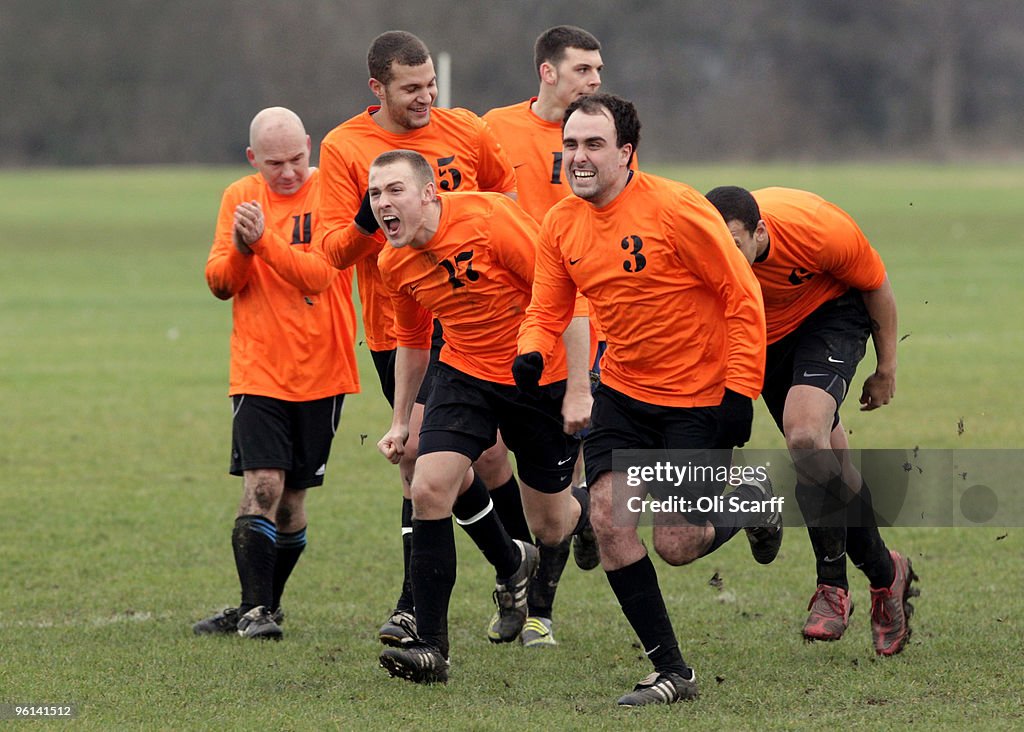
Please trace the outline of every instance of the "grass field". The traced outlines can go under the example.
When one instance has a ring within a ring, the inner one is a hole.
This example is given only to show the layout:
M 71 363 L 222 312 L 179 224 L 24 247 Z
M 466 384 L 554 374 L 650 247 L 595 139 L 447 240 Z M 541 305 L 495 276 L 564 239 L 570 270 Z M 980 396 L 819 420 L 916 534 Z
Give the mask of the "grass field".
M 632 711 L 615 709 L 614 700 L 649 671 L 601 573 L 567 568 L 555 611 L 560 646 L 547 652 L 492 646 L 484 639 L 493 579 L 460 533 L 460 572 L 452 604 L 453 672 L 448 687 L 427 688 L 389 679 L 377 666 L 376 629 L 394 603 L 400 572 L 397 474 L 373 449 L 390 420 L 362 346 L 364 393 L 348 400 L 324 487 L 310 494 L 310 544 L 285 595 L 286 641 L 271 645 L 192 637 L 190 623 L 238 597 L 229 539 L 240 483 L 227 475 L 230 413 L 226 392 L 230 306 L 212 298 L 202 277 L 221 189 L 242 169 L 188 169 L 8 172 L 0 176 L 0 703 L 78 704 L 75 726 L 85 729 L 674 729 L 691 722 L 696 729 L 859 728 L 1021 728 L 1024 724 L 1020 661 L 1024 647 L 1024 532 L 1020 527 L 887 529 L 887 541 L 912 557 L 922 581 L 912 643 L 900 657 L 878 661 L 871 650 L 866 581 L 850 574 L 857 611 L 841 643 L 804 645 L 798 634 L 813 585 L 813 561 L 804 531 L 791 530 L 778 560 L 766 569 L 751 562 L 743 538 L 690 567 L 672 569 L 656 561 L 684 654 L 698 672 L 703 697 L 696 703 Z M 1024 380 L 1024 304 L 1021 292 L 1024 167 L 702 167 L 670 172 L 704 190 L 720 184 L 779 184 L 814 189 L 852 212 L 886 260 L 902 310 L 898 399 L 883 411 L 862 415 L 851 401 L 843 415 L 857 447 L 1020 448 L 1024 442 L 1018 402 Z M 782 445 L 760 408 L 752 446 Z M 707 584 L 718 571 L 723 587 Z

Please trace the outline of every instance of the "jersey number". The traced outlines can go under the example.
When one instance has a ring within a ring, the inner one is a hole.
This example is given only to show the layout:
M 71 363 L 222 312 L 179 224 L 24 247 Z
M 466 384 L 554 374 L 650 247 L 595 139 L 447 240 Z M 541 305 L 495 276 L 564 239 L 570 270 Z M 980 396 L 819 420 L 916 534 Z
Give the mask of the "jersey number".
M 551 180 L 551 184 L 556 185 L 560 185 L 562 178 L 561 179 L 563 152 L 559 151 L 560 152 L 553 152 L 553 162 Z
M 311 242 L 311 213 L 304 213 L 306 214 L 293 216 L 293 221 L 292 244 L 307 244 Z
M 456 168 L 448 166 L 455 161 L 455 155 L 444 158 L 437 159 L 438 171 L 438 176 L 440 180 L 440 189 L 447 191 L 455 191 L 461 185 L 462 179 L 462 173 Z M 446 178 L 447 175 L 450 179 Z
M 628 253 L 633 257 L 633 261 L 623 261 L 623 269 L 627 272 L 635 273 L 641 271 L 646 265 L 646 257 L 640 253 L 643 245 L 642 239 L 635 235 L 622 238 L 620 245 L 623 250 L 629 250 L 632 246 L 632 250 Z
M 454 290 L 463 287 L 467 284 L 459 278 L 458 273 L 460 263 L 466 262 L 464 274 L 465 279 L 473 282 L 479 279 L 479 273 L 472 269 L 472 264 L 473 250 L 461 252 L 454 257 L 454 263 L 445 258 L 438 263 L 448 272 L 448 279 Z

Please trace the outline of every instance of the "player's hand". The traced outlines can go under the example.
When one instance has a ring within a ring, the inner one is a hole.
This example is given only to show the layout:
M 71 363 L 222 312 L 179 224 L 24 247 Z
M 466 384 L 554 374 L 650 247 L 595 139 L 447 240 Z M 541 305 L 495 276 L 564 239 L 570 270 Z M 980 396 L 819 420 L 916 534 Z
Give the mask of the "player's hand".
M 528 394 L 536 392 L 544 369 L 543 358 L 539 352 L 534 351 L 526 354 L 518 355 L 513 362 L 512 369 L 513 378 L 518 388 L 523 392 Z
M 358 228 L 368 235 L 374 235 L 380 228 L 371 206 L 369 196 L 369 190 L 364 195 L 359 209 L 355 215 L 354 222 Z
M 892 400 L 895 394 L 896 382 L 895 373 L 885 374 L 876 371 L 865 380 L 860 399 L 861 411 L 871 411 L 887 404 Z
M 256 201 L 250 201 L 239 204 L 235 209 L 234 220 L 233 238 L 236 246 L 243 254 L 252 254 L 251 245 L 260 239 L 264 233 L 265 223 L 261 205 Z
M 749 397 L 726 388 L 722 401 L 717 411 L 721 443 L 739 447 L 743 445 L 750 439 L 753 416 L 753 400 Z
M 377 447 L 381 454 L 393 464 L 398 464 L 404 453 L 409 434 L 408 428 L 393 428 L 378 441 Z
M 563 417 L 563 431 L 567 434 L 574 434 L 588 427 L 590 423 L 593 401 L 593 397 L 588 387 L 583 389 L 567 390 L 563 400 L 561 413 Z

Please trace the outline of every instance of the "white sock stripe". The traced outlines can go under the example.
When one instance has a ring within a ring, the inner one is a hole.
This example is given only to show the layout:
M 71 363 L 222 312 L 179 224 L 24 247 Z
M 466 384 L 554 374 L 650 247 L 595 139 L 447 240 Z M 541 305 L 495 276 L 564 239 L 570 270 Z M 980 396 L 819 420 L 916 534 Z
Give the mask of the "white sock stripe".
M 404 536 L 412 533 L 413 530 L 412 527 L 404 527 L 404 525 L 401 529 L 401 535 Z
M 493 502 L 489 497 L 487 506 L 477 514 L 469 518 L 464 520 L 456 518 L 456 523 L 461 526 L 467 526 L 476 523 L 489 513 L 493 508 Z

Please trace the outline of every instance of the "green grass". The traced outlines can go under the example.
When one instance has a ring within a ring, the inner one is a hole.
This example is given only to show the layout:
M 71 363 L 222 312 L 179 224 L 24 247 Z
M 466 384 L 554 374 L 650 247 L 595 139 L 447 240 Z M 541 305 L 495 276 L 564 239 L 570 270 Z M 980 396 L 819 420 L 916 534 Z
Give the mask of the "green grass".
M 0 404 L 0 703 L 77 703 L 81 728 L 482 729 L 676 729 L 691 721 L 697 728 L 946 727 L 1019 728 L 1024 722 L 1018 664 L 1023 650 L 1022 529 L 895 529 L 884 532 L 890 544 L 911 554 L 922 580 L 913 643 L 900 658 L 877 660 L 871 650 L 866 585 L 854 577 L 855 612 L 847 638 L 836 644 L 803 645 L 798 634 L 813 581 L 811 552 L 801 529 L 791 531 L 778 561 L 766 569 L 753 564 L 741 539 L 687 569 L 656 564 L 685 655 L 700 673 L 703 698 L 694 704 L 629 712 L 614 708 L 614 699 L 649 671 L 601 573 L 567 569 L 555 612 L 560 646 L 550 652 L 491 646 L 484 637 L 492 585 L 484 564 L 459 534 L 460 574 L 452 603 L 453 680 L 447 688 L 425 688 L 390 679 L 377 667 L 375 630 L 395 600 L 400 568 L 397 474 L 372 447 L 390 420 L 362 346 L 364 392 L 347 403 L 325 486 L 309 496 L 310 544 L 286 594 L 286 641 L 273 645 L 191 637 L 190 623 L 237 596 L 229 536 L 240 485 L 226 474 L 231 419 L 226 392 L 230 307 L 209 294 L 202 276 L 220 193 L 242 168 L 9 172 L 0 174 Z M 1018 399 L 1024 377 L 1024 330 L 1020 289 L 1023 169 L 1018 167 L 690 167 L 670 172 L 697 187 L 780 184 L 815 189 L 851 211 L 885 258 L 900 302 L 902 342 L 897 400 L 884 410 L 864 415 L 848 404 L 843 417 L 858 447 L 993 448 L 1022 446 Z M 753 446 L 778 448 L 781 442 L 759 407 Z M 707 583 L 716 570 L 725 582 L 720 591 Z

